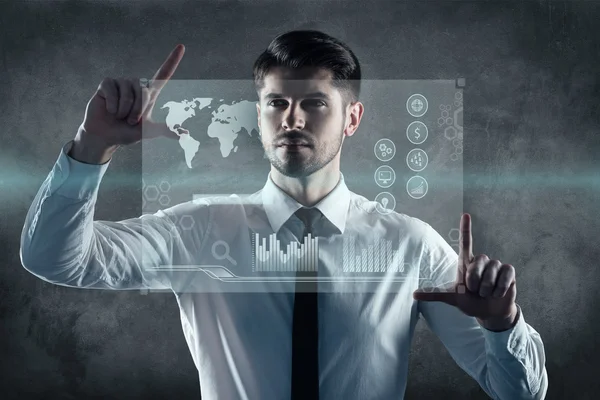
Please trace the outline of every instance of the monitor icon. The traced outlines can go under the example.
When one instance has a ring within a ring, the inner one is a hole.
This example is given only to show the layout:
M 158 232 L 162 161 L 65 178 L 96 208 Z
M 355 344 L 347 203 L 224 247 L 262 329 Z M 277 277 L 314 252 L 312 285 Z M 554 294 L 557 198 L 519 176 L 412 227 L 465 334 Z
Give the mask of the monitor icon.
M 387 184 L 392 179 L 392 175 L 390 171 L 380 171 L 379 174 L 379 179 L 383 184 Z
M 377 185 L 383 188 L 387 188 L 393 185 L 395 181 L 396 175 L 395 177 L 395 172 L 390 166 L 384 165 L 376 169 L 374 178 Z

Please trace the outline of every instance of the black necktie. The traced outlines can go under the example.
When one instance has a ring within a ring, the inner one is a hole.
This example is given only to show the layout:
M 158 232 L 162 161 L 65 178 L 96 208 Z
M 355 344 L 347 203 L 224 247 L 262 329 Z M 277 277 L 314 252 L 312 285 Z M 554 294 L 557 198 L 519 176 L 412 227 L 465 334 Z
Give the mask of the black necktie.
M 291 400 L 319 400 L 318 337 L 317 280 L 310 282 L 300 282 L 296 279 L 293 315 L 292 358 L 292 395 Z M 295 214 L 304 223 L 305 227 L 301 240 L 306 240 L 309 232 L 313 237 L 313 223 L 322 215 L 317 208 L 301 208 Z M 296 271 L 296 277 L 317 277 L 317 271 Z

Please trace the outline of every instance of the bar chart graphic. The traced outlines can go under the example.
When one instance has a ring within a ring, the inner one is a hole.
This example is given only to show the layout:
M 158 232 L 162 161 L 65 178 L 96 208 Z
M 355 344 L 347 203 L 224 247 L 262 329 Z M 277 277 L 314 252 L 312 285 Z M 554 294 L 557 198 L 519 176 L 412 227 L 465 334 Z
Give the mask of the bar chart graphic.
M 287 271 L 293 272 L 300 271 L 312 272 L 317 271 L 318 265 L 318 237 L 313 237 L 310 233 L 303 239 L 303 243 L 292 241 L 286 246 L 285 250 L 281 248 L 280 240 L 277 239 L 276 234 L 269 235 L 268 238 L 263 237 L 261 242 L 259 234 L 255 233 L 253 239 L 254 244 L 252 257 L 253 263 L 252 268 L 253 272 L 264 272 Z
M 393 241 L 376 235 L 366 242 L 358 241 L 353 235 L 342 236 L 338 249 L 331 240 L 325 244 L 325 248 L 332 252 L 334 260 L 341 260 L 341 265 L 336 264 L 336 272 L 341 274 L 329 276 L 315 276 L 311 274 L 295 274 L 299 271 L 317 272 L 319 264 L 319 239 L 309 234 L 300 242 L 293 240 L 282 249 L 282 242 L 277 239 L 277 234 L 268 234 L 261 237 L 260 233 L 250 232 L 250 243 L 252 271 L 262 276 L 249 276 L 225 266 L 212 264 L 192 265 L 161 265 L 152 269 L 184 272 L 193 271 L 204 271 L 210 278 L 223 282 L 252 282 L 256 283 L 273 282 L 315 281 L 332 282 L 402 282 L 408 279 L 425 279 L 424 275 L 414 276 L 404 273 L 411 271 L 410 264 L 403 262 L 403 252 L 398 249 L 394 250 Z M 270 276 L 269 272 L 282 272 L 293 273 L 282 276 Z M 404 274 L 389 274 L 390 272 L 400 272 Z
M 392 250 L 392 241 L 384 239 L 377 235 L 374 241 L 365 248 L 357 249 L 355 237 L 351 236 L 343 236 L 343 243 L 342 263 L 344 272 L 360 272 L 367 273 L 372 272 L 377 273 L 390 271 L 391 267 L 396 272 L 404 272 L 404 263 L 400 262 L 400 250 Z

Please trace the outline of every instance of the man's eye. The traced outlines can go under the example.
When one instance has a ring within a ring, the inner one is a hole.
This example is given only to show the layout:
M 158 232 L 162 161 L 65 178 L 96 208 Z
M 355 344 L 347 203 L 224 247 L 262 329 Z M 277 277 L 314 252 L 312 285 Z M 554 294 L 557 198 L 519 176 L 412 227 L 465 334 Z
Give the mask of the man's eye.
M 308 100 L 309 103 L 312 104 L 320 106 L 324 106 L 326 105 L 323 101 L 317 100 Z M 285 102 L 284 100 L 274 100 L 268 103 L 268 105 L 271 105 L 276 106 L 276 105 L 272 103 L 282 102 L 286 103 Z

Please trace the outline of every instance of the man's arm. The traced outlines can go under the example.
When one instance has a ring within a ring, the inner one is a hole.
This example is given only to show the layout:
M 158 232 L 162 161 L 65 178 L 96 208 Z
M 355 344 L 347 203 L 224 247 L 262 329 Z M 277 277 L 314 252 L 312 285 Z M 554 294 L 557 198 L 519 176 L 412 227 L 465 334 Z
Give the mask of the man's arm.
M 457 308 L 441 302 L 431 302 L 419 301 L 418 308 L 430 329 L 437 335 L 457 364 L 478 382 L 484 391 L 491 397 L 499 400 L 544 399 L 547 388 L 547 373 L 545 369 L 545 354 L 542 340 L 538 332 L 525 322 L 522 311 L 519 305 L 516 324 L 510 329 L 500 332 L 494 332 L 481 326 L 474 317 L 467 316 Z M 456 279 L 458 264 L 458 256 L 452 247 L 432 228 L 428 225 L 421 271 L 429 271 L 430 283 L 442 287 L 451 283 Z
M 102 164 L 88 164 L 76 160 L 67 155 L 72 141 L 64 145 L 56 163 L 39 190 L 28 212 L 21 235 L 20 257 L 24 268 L 34 275 L 50 283 L 68 287 L 118 289 L 170 289 L 170 275 L 166 272 L 151 269 L 161 264 L 171 265 L 181 246 L 170 218 L 163 212 L 117 222 L 93 220 L 98 189 L 102 178 L 110 162 Z
M 520 315 L 514 328 L 501 332 L 489 331 L 479 325 L 475 318 L 466 315 L 456 308 L 443 303 L 419 302 L 418 308 L 430 329 L 435 333 L 458 365 L 479 383 L 482 388 L 491 398 L 500 400 L 525 399 L 544 399 L 547 386 L 547 373 L 545 369 L 545 355 L 542 341 L 539 335 L 532 327 L 525 323 L 519 306 Z

